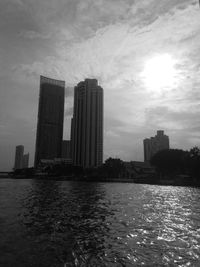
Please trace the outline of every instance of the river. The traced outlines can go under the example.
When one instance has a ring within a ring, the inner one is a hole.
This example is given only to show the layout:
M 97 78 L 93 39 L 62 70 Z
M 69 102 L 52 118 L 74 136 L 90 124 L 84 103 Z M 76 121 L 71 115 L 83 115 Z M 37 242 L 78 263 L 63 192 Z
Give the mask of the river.
M 151 185 L 144 185 L 129 183 L 91 183 L 64 181 L 47 181 L 24 179 L 20 180 L 8 179 L 0 179 L 0 267 L 33 267 L 106 266 L 200 266 L 200 189 L 189 187 L 179 187 Z

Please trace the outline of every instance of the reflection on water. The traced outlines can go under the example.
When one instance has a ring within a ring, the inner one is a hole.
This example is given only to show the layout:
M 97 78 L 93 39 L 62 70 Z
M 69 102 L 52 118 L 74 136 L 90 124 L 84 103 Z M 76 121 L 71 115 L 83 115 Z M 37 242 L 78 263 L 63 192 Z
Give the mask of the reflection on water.
M 200 258 L 200 190 L 195 188 L 173 187 L 132 184 L 104 183 L 88 183 L 26 180 L 0 180 L 0 212 L 1 216 L 0 225 L 1 232 L 0 237 L 0 247 L 2 254 L 0 258 L 0 266 L 89 266 L 199 266 Z

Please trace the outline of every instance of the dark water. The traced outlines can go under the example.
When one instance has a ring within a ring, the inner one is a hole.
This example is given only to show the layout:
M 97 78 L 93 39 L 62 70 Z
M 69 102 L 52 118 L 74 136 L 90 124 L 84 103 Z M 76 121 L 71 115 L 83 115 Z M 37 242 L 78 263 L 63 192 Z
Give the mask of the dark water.
M 175 266 L 200 266 L 200 189 L 180 187 L 111 183 L 89 183 L 49 181 L 16 180 L 0 179 L 0 267 L 27 267 L 32 266 L 36 267 L 71 266 Z

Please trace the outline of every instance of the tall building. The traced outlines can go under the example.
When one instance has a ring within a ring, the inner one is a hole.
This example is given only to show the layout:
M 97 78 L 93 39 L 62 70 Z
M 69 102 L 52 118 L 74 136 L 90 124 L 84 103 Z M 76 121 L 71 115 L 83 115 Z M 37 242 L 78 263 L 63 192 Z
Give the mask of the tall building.
M 159 151 L 166 149 L 169 149 L 169 137 L 166 135 L 164 135 L 164 131 L 160 130 L 158 132 L 157 130 L 157 135 L 153 137 L 149 138 L 143 140 L 144 148 L 144 161 L 150 161 L 153 155 Z
M 62 81 L 48 78 L 40 75 L 40 89 L 39 100 L 38 115 L 37 132 L 36 139 L 35 162 L 35 167 L 37 167 L 41 159 L 52 159 L 61 157 L 62 145 L 63 130 L 64 108 L 65 83 L 66 82 Z
M 71 123 L 71 135 L 72 159 L 74 165 L 88 168 L 91 167 L 96 167 L 101 165 L 103 161 L 103 90 L 98 84 L 96 79 L 85 79 L 85 81 L 80 82 L 74 89 L 74 108 L 73 117 Z
M 23 165 L 22 163 L 23 166 L 21 167 L 26 168 L 30 167 L 29 166 L 29 153 L 25 154 L 23 156 Z
M 16 145 L 15 160 L 14 169 L 17 170 L 15 169 L 19 169 L 23 168 L 23 160 L 24 150 L 24 146 L 22 145 L 18 145 L 17 147 Z

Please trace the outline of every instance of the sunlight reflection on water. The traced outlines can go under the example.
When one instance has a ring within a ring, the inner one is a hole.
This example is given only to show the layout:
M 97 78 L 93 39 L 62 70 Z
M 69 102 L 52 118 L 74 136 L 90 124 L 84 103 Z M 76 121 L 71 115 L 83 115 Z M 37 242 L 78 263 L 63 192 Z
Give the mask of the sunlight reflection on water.
M 0 185 L 0 212 L 1 216 L 0 227 L 3 231 L 0 235 L 2 257 L 0 265 L 5 266 L 64 266 L 64 262 L 68 266 L 139 266 L 143 265 L 154 266 L 173 265 L 186 266 L 198 266 L 200 254 L 200 189 L 181 187 L 159 186 L 148 185 L 111 183 L 90 183 L 20 180 L 1 180 Z

